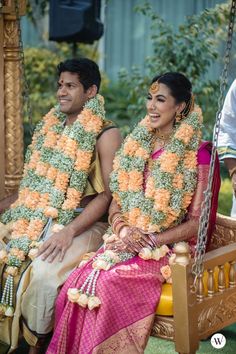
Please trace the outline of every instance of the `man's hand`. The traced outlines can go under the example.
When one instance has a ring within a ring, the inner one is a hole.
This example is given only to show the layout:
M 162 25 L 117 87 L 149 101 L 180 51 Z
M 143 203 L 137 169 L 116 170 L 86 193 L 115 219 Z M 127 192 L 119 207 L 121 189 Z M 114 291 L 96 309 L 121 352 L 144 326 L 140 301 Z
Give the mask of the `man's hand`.
M 38 256 L 42 255 L 41 259 L 44 261 L 47 260 L 50 264 L 59 254 L 59 261 L 60 263 L 63 259 L 68 248 L 70 247 L 72 243 L 73 237 L 69 235 L 68 231 L 67 233 L 64 229 L 51 235 L 49 239 L 46 240 L 40 248 L 38 254 Z

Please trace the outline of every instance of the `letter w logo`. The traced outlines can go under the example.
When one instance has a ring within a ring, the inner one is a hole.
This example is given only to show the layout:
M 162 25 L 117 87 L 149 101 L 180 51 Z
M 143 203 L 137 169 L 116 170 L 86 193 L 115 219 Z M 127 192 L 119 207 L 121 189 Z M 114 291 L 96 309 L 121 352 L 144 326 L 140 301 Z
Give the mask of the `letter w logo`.
M 224 335 L 220 333 L 218 333 L 214 334 L 211 338 L 211 344 L 214 348 L 219 349 L 224 347 L 226 343 L 226 339 Z
M 214 337 L 215 344 L 217 345 L 221 345 L 221 344 L 223 340 L 223 336 L 219 337 Z

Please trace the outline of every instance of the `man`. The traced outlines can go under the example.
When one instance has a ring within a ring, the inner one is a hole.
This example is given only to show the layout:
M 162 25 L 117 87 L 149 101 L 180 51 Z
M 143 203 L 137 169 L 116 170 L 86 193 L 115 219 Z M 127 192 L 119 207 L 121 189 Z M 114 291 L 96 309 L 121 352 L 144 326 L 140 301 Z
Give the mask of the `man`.
M 233 194 L 233 202 L 231 212 L 231 217 L 236 218 L 236 81 L 235 79 L 230 87 L 225 99 L 222 111 L 220 126 L 220 130 L 218 140 L 218 151 L 220 160 L 224 161 L 224 163 L 229 172 L 230 177 L 232 182 Z
M 11 222 L 11 235 L 4 234 L 5 239 L 15 239 L 9 243 L 6 251 L 2 249 L 2 263 L 7 264 L 4 268 L 6 279 L 1 302 L 3 323 L 8 321 L 3 317 L 11 316 L 13 307 L 12 294 L 15 290 L 12 279 L 18 277 L 29 255 L 33 260 L 19 281 L 12 330 L 11 348 L 17 347 L 18 321 L 21 315 L 23 335 L 30 346 L 30 353 L 38 353 L 53 328 L 54 303 L 59 289 L 73 268 L 79 264 L 82 255 L 87 252 L 96 251 L 102 243 L 102 237 L 108 225 L 104 220 L 111 198 L 108 184 L 114 155 L 121 142 L 120 132 L 112 124 L 104 119 L 103 99 L 98 93 L 101 79 L 98 67 L 93 61 L 84 58 L 78 60 L 72 59 L 58 64 L 58 86 L 57 97 L 59 106 L 51 110 L 36 127 L 32 142 L 27 152 L 23 178 L 18 193 L 0 202 L 0 212 L 6 210 L 1 217 L 4 224 Z M 42 244 L 38 243 L 38 239 L 43 240 Z M 73 213 L 77 207 L 77 216 Z M 22 246 L 25 241 L 28 247 Z

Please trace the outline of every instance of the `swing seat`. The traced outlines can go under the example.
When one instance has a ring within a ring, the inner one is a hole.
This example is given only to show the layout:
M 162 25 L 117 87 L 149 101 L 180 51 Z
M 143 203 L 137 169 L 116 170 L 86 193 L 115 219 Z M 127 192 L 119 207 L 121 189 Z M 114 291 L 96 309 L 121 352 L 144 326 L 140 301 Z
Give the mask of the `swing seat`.
M 157 308 L 154 325 L 152 331 L 153 336 L 175 341 L 175 349 L 177 353 L 194 354 L 198 350 L 200 339 L 206 339 L 214 333 L 231 324 L 236 322 L 236 224 L 236 219 L 217 214 L 216 225 L 211 241 L 209 251 L 205 254 L 203 264 L 203 272 L 200 277 L 194 292 L 192 289 L 193 279 L 191 271 L 193 262 L 192 258 L 187 265 L 178 264 L 177 262 L 171 266 L 172 272 L 172 284 L 164 284 L 162 291 L 160 302 Z

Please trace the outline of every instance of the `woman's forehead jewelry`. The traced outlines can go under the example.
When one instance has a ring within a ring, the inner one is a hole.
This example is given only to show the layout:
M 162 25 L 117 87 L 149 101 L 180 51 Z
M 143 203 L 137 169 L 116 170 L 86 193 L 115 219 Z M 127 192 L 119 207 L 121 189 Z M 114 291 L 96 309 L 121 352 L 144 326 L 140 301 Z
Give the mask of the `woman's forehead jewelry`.
M 157 93 L 159 89 L 159 85 L 158 81 L 156 81 L 152 83 L 150 87 L 150 91 L 152 94 L 156 94 Z

